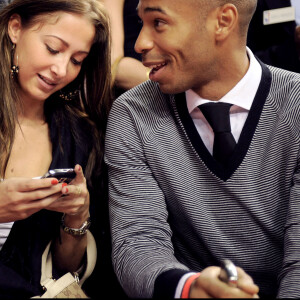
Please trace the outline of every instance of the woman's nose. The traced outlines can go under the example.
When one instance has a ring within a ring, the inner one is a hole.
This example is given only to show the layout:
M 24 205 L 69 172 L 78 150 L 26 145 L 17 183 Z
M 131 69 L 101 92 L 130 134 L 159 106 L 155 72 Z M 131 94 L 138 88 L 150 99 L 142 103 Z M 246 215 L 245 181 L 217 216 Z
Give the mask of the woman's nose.
M 58 59 L 52 64 L 51 69 L 51 70 L 57 77 L 61 78 L 66 76 L 67 72 L 68 64 L 68 60 L 66 59 Z

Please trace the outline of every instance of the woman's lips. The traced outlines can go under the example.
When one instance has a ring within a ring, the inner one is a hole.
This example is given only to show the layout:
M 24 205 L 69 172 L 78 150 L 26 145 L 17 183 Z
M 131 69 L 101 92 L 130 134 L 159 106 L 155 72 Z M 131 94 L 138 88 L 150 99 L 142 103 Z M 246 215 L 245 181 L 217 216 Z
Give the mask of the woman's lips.
M 58 83 L 55 81 L 43 76 L 40 74 L 38 74 L 38 78 L 40 79 L 39 81 L 44 89 L 48 91 L 48 90 L 52 90 L 53 88 L 57 86 Z

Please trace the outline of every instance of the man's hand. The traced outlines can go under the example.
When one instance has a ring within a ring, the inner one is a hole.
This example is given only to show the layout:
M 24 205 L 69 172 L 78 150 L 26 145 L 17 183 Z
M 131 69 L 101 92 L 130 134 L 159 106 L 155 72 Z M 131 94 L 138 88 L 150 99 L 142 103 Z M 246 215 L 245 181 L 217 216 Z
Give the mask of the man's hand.
M 189 297 L 192 298 L 258 298 L 258 293 L 259 289 L 257 285 L 254 284 L 252 278 L 244 272 L 241 268 L 237 267 L 238 275 L 238 287 L 231 287 L 219 279 L 220 267 L 216 267 L 212 266 L 207 268 L 202 271 L 200 276 L 194 280 L 191 286 L 190 291 Z

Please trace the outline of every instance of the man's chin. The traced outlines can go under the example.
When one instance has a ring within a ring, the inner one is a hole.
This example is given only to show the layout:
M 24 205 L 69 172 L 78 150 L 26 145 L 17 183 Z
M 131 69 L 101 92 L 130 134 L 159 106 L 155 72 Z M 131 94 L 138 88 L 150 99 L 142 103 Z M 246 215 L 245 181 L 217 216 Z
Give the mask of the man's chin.
M 171 84 L 161 83 L 158 82 L 159 86 L 160 89 L 162 93 L 167 94 L 178 94 L 186 91 L 185 90 L 185 89 Z

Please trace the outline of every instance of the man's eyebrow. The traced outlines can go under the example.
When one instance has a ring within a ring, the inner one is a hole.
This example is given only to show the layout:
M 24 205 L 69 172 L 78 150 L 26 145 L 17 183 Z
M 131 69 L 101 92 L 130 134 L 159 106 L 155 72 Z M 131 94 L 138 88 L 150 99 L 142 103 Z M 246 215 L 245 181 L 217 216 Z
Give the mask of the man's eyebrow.
M 144 13 L 159 12 L 163 14 L 167 14 L 164 10 L 159 7 L 146 7 L 143 11 Z M 138 8 L 137 6 L 137 10 L 138 12 Z

